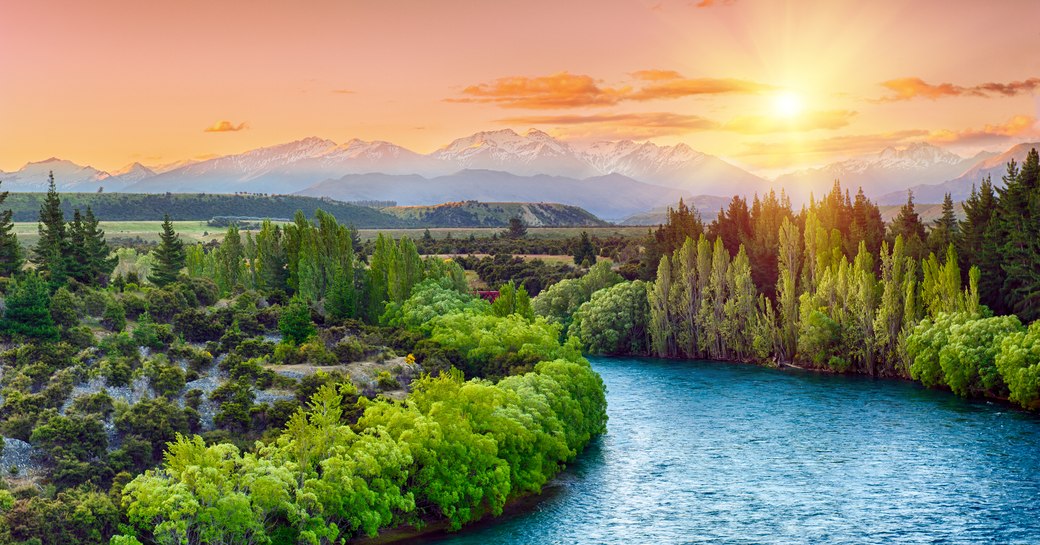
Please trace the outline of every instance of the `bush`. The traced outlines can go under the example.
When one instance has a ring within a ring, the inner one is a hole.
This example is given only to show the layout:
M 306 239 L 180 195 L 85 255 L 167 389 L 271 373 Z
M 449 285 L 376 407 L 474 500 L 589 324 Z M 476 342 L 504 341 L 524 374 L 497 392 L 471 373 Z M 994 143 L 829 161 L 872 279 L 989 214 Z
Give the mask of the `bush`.
M 282 311 L 279 320 L 279 329 L 283 336 L 285 341 L 297 345 L 301 344 L 316 333 L 316 329 L 312 320 L 310 310 L 308 304 L 303 300 L 295 297 Z
M 50 307 L 51 316 L 55 324 L 64 328 L 69 328 L 77 325 L 83 312 L 83 306 L 80 300 L 71 292 L 65 286 L 57 290 L 51 298 Z
M 343 363 L 349 363 L 362 360 L 366 352 L 366 347 L 358 338 L 352 337 L 353 338 L 343 340 L 335 344 L 333 348 L 333 352 L 338 360 Z
M 124 293 L 119 299 L 125 311 L 126 318 L 136 320 L 140 315 L 148 310 L 148 303 L 144 298 L 134 293 Z
M 102 324 L 108 329 L 114 332 L 119 332 L 126 328 L 127 316 L 126 311 L 122 303 L 114 299 L 110 299 L 106 306 L 102 319 Z
M 174 319 L 174 329 L 188 341 L 195 342 L 217 341 L 224 333 L 226 325 L 220 321 L 216 314 L 208 314 L 205 310 L 195 309 L 189 309 L 176 315 Z

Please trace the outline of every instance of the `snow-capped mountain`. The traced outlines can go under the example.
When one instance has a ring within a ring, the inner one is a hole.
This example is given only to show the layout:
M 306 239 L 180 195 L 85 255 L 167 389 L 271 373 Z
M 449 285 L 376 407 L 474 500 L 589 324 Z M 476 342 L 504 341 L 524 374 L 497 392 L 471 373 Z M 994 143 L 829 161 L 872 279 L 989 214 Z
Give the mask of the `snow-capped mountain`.
M 432 153 L 431 157 L 448 164 L 454 165 L 462 169 L 475 169 L 496 170 L 521 175 L 544 174 L 585 177 L 597 174 L 569 144 L 562 142 L 541 131 L 532 129 L 522 136 L 511 129 L 479 132 L 470 136 L 458 139 Z
M 61 191 L 96 191 L 97 187 L 106 179 L 111 176 L 107 173 L 89 166 L 82 166 L 67 160 L 52 157 L 43 161 L 28 163 L 19 170 L 8 173 L 0 172 L 0 179 L 3 183 L 0 188 L 5 191 L 14 191 L 31 192 L 46 191 L 49 183 L 49 173 L 53 171 L 57 188 Z
M 978 160 L 978 156 L 971 158 L 965 158 L 928 143 L 915 143 L 903 148 L 888 147 L 880 152 L 829 164 L 820 168 L 803 170 L 783 175 L 776 179 L 776 183 L 786 189 L 793 201 L 806 200 L 810 192 L 818 197 L 830 190 L 835 180 L 839 180 L 843 186 L 854 193 L 861 186 L 868 197 L 875 198 L 893 191 L 903 191 L 908 187 L 919 184 L 933 184 L 957 177 Z
M 663 186 L 686 190 L 698 194 L 712 194 L 724 189 L 729 192 L 747 195 L 769 191 L 769 183 L 763 179 L 728 163 L 714 156 L 697 151 L 682 143 L 671 146 L 660 146 L 650 142 L 638 143 L 628 140 L 614 142 L 598 142 L 583 150 L 582 158 L 601 174 L 618 173 L 636 179 Z
M 941 183 L 920 184 L 909 187 L 914 194 L 916 203 L 937 203 L 942 201 L 946 193 L 950 193 L 954 201 L 962 201 L 970 195 L 972 186 L 978 186 L 985 177 L 990 176 L 995 187 L 1004 187 L 1002 176 L 1006 173 L 1007 163 L 1013 159 L 1020 164 L 1032 148 L 1040 149 L 1040 142 L 1018 144 L 1001 154 L 981 153 L 974 158 L 972 165 L 955 177 L 948 178 Z M 906 190 L 902 189 L 883 195 L 878 200 L 879 204 L 903 204 L 906 200 Z

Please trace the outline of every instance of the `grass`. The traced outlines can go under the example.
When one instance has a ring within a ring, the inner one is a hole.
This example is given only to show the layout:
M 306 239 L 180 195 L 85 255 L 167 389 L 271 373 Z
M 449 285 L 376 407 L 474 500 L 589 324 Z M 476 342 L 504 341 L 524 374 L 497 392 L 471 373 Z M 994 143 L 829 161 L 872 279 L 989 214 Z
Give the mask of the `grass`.
M 603 237 L 619 236 L 628 237 L 646 235 L 647 227 L 609 226 L 607 227 L 532 227 L 528 229 L 528 237 L 544 239 L 565 239 L 577 236 L 584 231 L 594 236 Z M 101 221 L 100 225 L 110 240 L 139 238 L 148 242 L 158 242 L 162 221 Z M 225 228 L 207 226 L 207 221 L 173 221 L 174 229 L 187 242 L 205 242 L 221 239 Z M 478 238 L 488 238 L 504 231 L 500 228 L 430 228 L 430 234 L 436 239 L 446 238 L 449 234 L 455 238 L 467 238 L 472 235 Z M 396 238 L 407 236 L 417 240 L 423 236 L 425 229 L 360 229 L 359 234 L 363 240 L 374 240 L 379 232 Z M 15 222 L 14 231 L 23 245 L 30 246 L 35 244 L 38 239 L 37 222 Z
M 648 227 L 614 226 L 605 227 L 529 227 L 527 236 L 531 238 L 550 239 L 565 239 L 577 236 L 584 231 L 594 236 L 602 237 L 619 236 L 628 237 L 645 235 Z M 495 234 L 500 234 L 505 230 L 501 228 L 429 228 L 431 235 L 434 239 L 445 239 L 449 234 L 455 239 L 468 238 L 471 234 L 478 238 L 488 238 Z M 424 233 L 425 229 L 360 229 L 359 234 L 363 240 L 375 239 L 378 233 L 390 235 L 396 238 L 406 236 L 416 239 L 421 238 Z

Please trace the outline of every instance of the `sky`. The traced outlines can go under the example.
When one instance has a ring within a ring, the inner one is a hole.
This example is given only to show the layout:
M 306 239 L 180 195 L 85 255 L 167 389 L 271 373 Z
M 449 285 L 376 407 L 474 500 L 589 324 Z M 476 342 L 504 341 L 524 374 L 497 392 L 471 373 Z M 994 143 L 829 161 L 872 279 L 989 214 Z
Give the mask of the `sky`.
M 135 161 L 150 165 L 229 154 L 315 135 L 334 140 L 388 140 L 424 154 L 480 130 L 536 128 L 577 143 L 628 138 L 670 145 L 682 142 L 766 176 L 924 140 L 964 155 L 1040 139 L 1040 3 L 1035 0 L 953 1 L 633 0 L 629 1 L 325 0 L 289 1 L 0 1 L 0 171 L 55 156 L 110 171 Z

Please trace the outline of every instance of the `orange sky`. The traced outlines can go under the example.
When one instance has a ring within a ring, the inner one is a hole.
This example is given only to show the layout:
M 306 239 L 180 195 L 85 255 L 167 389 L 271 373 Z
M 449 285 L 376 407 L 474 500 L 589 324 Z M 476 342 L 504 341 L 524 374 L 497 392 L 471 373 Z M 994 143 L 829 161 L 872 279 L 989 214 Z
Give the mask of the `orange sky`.
M 1040 106 L 1040 2 L 1033 0 L 986 2 L 951 1 L 865 2 L 750 0 L 540 1 L 179 1 L 0 1 L 0 169 L 9 171 L 53 155 L 110 171 L 134 160 L 151 165 L 193 157 L 232 153 L 313 135 L 344 141 L 353 138 L 389 140 L 423 153 L 478 130 L 536 127 L 569 139 L 648 138 L 663 144 L 682 142 L 763 173 L 879 150 L 886 145 L 928 140 L 962 153 L 1005 148 L 1014 142 L 1040 138 L 1036 120 Z

